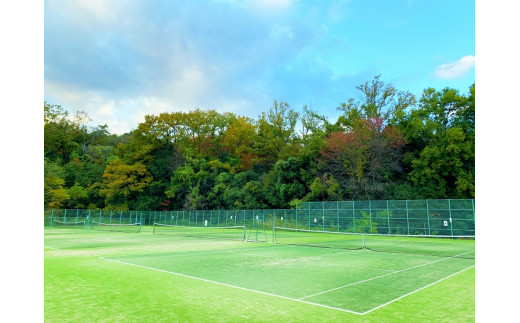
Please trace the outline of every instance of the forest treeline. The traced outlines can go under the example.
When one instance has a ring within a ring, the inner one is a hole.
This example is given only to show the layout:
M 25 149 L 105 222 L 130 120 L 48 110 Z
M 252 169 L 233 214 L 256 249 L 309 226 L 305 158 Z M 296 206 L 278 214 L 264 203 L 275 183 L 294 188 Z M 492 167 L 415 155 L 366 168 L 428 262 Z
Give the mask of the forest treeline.
M 466 95 L 448 87 L 439 91 L 432 88 L 425 89 L 419 99 L 407 91 L 401 91 L 377 77 L 358 86 L 359 99 L 350 98 L 336 108 L 342 113 L 337 120 L 329 120 L 308 106 L 295 111 L 287 102 L 277 101 L 255 120 L 234 114 L 198 109 L 187 112 L 174 112 L 149 115 L 131 132 L 120 135 L 110 134 L 107 125 L 89 126 L 91 120 L 85 112 L 80 111 L 73 115 L 60 106 L 44 102 L 44 202 L 46 208 L 96 208 L 126 210 L 158 210 L 292 208 L 301 201 L 401 199 L 475 198 L 475 84 Z

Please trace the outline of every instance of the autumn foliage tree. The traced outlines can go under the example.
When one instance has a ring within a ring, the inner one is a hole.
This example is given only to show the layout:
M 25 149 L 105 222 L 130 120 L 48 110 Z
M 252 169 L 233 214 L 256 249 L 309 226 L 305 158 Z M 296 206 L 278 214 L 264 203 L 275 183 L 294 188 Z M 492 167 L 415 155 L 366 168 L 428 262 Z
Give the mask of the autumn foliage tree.
M 198 109 L 150 114 L 130 132 L 118 135 L 111 134 L 107 125 L 89 126 L 90 118 L 83 110 L 72 115 L 62 107 L 44 102 L 44 201 L 47 208 L 97 208 L 131 210 L 292 208 L 303 201 L 387 199 L 470 198 L 475 197 L 475 85 L 471 86 L 467 95 L 450 88 L 439 90 L 427 88 L 418 99 L 408 91 L 400 91 L 378 75 L 357 87 L 359 99 L 349 98 L 336 109 L 342 113 L 336 120 L 330 120 L 308 106 L 296 111 L 286 101 L 276 101 L 255 119 L 226 112 Z

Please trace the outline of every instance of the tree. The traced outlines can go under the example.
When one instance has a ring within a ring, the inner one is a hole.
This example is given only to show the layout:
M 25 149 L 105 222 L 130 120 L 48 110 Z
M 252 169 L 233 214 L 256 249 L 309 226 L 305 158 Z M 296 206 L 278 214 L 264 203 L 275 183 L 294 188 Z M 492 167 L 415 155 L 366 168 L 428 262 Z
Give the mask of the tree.
M 299 115 L 300 114 L 290 108 L 289 104 L 283 101 L 279 103 L 275 100 L 273 106 L 268 113 L 263 112 L 258 122 L 258 135 L 255 141 L 255 149 L 263 164 L 268 167 L 273 166 L 278 159 L 284 159 L 297 154 L 298 146 L 295 140 L 296 139 L 295 128 Z
M 127 209 L 135 200 L 137 194 L 142 192 L 146 187 L 150 185 L 152 178 L 144 165 L 139 163 L 131 165 L 125 163 L 120 159 L 115 159 L 108 164 L 103 175 L 103 187 L 100 191 L 100 195 L 105 196 L 105 201 L 106 205 L 121 206 Z
M 73 133 L 75 126 L 68 118 L 68 112 L 58 105 L 51 105 L 44 101 L 44 156 L 53 161 L 58 161 L 64 163 L 68 163 L 70 160 L 70 156 L 73 151 L 78 148 L 78 144 L 74 140 Z
M 338 118 L 338 124 L 342 125 L 347 131 L 351 129 L 358 120 L 365 119 L 379 120 L 378 125 L 378 131 L 382 131 L 384 127 L 396 117 L 402 114 L 407 109 L 414 106 L 416 102 L 415 96 L 409 92 L 397 90 L 392 84 L 386 83 L 380 80 L 381 75 L 376 75 L 372 81 L 360 85 L 356 87 L 363 95 L 362 101 L 356 101 L 352 98 L 348 99 L 348 103 L 342 103 L 337 109 L 345 113 Z
M 242 171 L 250 169 L 253 165 L 257 158 L 253 151 L 253 145 L 256 132 L 256 128 L 251 119 L 243 117 L 238 117 L 229 125 L 224 133 L 222 143 L 224 150 L 228 151 L 230 155 L 234 160 L 237 165 L 237 170 Z
M 418 109 L 411 111 L 404 117 L 398 126 L 402 131 L 408 143 L 406 147 L 403 163 L 410 182 L 425 198 L 463 198 L 474 197 L 475 159 L 475 130 L 474 126 L 475 116 L 475 86 L 471 85 L 469 96 L 460 95 L 455 89 L 446 88 L 441 91 L 437 91 L 431 88 L 424 90 Z

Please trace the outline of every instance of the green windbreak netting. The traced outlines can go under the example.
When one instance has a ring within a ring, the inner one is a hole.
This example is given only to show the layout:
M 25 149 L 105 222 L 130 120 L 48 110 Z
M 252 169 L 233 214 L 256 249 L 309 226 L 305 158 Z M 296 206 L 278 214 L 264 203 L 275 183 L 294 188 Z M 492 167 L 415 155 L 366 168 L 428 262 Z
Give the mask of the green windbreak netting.
M 401 235 L 432 235 L 455 236 L 475 236 L 475 211 L 474 200 L 382 200 L 380 201 L 347 201 L 325 202 L 304 202 L 298 206 L 300 221 L 292 220 L 282 226 L 284 227 L 326 231 L 361 233 L 371 233 Z M 308 226 L 304 221 L 307 216 Z
M 446 200 L 393 200 L 305 202 L 298 205 L 296 209 L 225 210 L 189 210 L 167 211 L 134 211 L 55 209 L 45 210 L 45 225 L 53 227 L 81 227 L 90 228 L 94 222 L 110 225 L 121 224 L 139 224 L 143 226 L 152 226 L 157 223 L 174 226 L 195 227 L 246 227 L 248 238 L 275 240 L 272 235 L 267 239 L 265 232 L 273 232 L 274 227 L 314 231 L 392 235 L 470 237 L 475 236 L 475 199 L 462 200 L 444 199 Z

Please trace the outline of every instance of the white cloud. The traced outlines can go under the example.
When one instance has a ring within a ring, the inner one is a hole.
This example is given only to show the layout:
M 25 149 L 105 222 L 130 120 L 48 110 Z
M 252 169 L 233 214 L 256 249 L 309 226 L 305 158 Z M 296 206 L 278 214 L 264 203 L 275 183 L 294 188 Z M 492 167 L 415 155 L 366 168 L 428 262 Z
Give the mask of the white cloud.
M 464 75 L 472 69 L 475 65 L 475 57 L 471 55 L 468 55 L 455 62 L 439 65 L 435 70 L 435 75 L 440 78 L 445 79 L 451 79 L 458 78 Z

